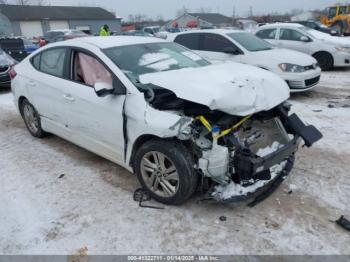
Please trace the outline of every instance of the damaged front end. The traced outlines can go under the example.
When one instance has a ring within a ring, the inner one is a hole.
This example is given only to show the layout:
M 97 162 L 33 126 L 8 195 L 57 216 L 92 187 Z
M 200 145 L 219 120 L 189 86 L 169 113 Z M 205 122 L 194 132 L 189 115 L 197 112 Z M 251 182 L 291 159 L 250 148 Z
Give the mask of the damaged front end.
M 285 102 L 269 110 L 255 113 L 244 117 L 231 115 L 218 110 L 212 110 L 206 106 L 179 98 L 171 91 L 152 85 L 151 93 L 145 93 L 146 100 L 155 108 L 162 111 L 175 112 L 185 117 L 187 122 L 192 117 L 192 124 L 188 125 L 179 132 L 178 137 L 181 141 L 186 141 L 193 154 L 195 161 L 195 169 L 202 177 L 201 190 L 206 194 L 205 199 L 211 199 L 224 202 L 240 201 L 255 196 L 260 192 L 271 192 L 279 186 L 292 169 L 294 161 L 294 156 L 302 139 L 308 148 L 321 138 L 322 134 L 313 126 L 306 126 L 296 114 L 289 115 L 290 105 Z M 259 195 L 255 201 L 264 199 L 268 195 Z
M 205 199 L 211 199 L 224 202 L 240 201 L 257 195 L 258 192 L 264 191 L 271 192 L 281 184 L 283 180 L 289 173 L 293 166 L 295 153 L 298 149 L 300 143 L 302 139 L 308 148 L 322 137 L 321 133 L 313 126 L 307 126 L 294 114 L 289 115 L 290 105 L 285 102 L 267 111 L 262 111 L 245 117 L 232 115 L 216 110 L 212 110 L 205 106 L 179 98 L 171 91 L 153 86 L 151 94 L 145 94 L 146 100 L 155 108 L 159 110 L 173 112 L 194 120 L 179 132 L 178 138 L 186 142 L 193 153 L 196 171 L 202 176 L 201 190 L 206 194 Z M 255 201 L 263 200 L 267 195 L 259 195 Z
M 267 112 L 262 112 L 243 118 L 231 117 L 227 115 L 213 122 L 208 120 L 203 116 L 197 118 L 194 124 L 195 133 L 193 137 L 194 145 L 201 154 L 198 159 L 197 171 L 202 174 L 204 179 L 210 179 L 215 183 L 202 183 L 209 185 L 206 198 L 227 202 L 237 201 L 252 197 L 257 193 L 269 189 L 276 188 L 288 174 L 292 168 L 294 161 L 294 156 L 302 139 L 308 148 L 322 137 L 321 133 L 313 126 L 306 126 L 296 114 L 288 115 L 290 107 L 286 102 Z
M 192 120 L 191 124 L 180 130 L 177 138 L 183 141 L 193 153 L 194 167 L 203 179 L 201 185 L 202 191 L 207 193 L 205 199 L 212 199 L 225 202 L 241 200 L 255 195 L 259 192 L 266 190 L 270 191 L 279 185 L 292 168 L 294 161 L 294 155 L 303 139 L 307 148 L 322 137 L 321 133 L 313 126 L 307 126 L 294 114 L 289 115 L 290 105 L 285 102 L 289 96 L 288 86 L 279 78 L 265 71 L 236 64 L 224 64 L 192 69 L 185 69 L 147 74 L 140 77 L 146 100 L 156 110 L 171 112 Z M 168 81 L 175 78 L 179 81 Z

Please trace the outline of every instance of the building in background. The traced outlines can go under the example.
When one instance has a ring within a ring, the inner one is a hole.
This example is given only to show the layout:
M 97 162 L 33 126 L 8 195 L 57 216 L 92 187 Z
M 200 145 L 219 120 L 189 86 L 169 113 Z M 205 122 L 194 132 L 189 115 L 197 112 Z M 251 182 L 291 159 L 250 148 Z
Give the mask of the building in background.
M 171 21 L 164 25 L 165 30 L 166 29 L 171 28 L 207 28 L 216 27 L 218 28 L 223 27 L 232 26 L 232 18 L 223 15 L 218 13 L 186 13 L 181 16 Z
M 32 6 L 10 5 L 0 5 L 0 15 L 8 19 L 12 27 L 10 31 L 16 36 L 24 36 L 30 38 L 42 36 L 47 31 L 58 29 L 75 29 L 83 31 L 89 34 L 97 34 L 102 26 L 105 24 L 109 25 L 111 31 L 121 32 L 121 19 L 116 17 L 114 14 L 102 8 L 96 7 L 78 7 L 56 6 Z

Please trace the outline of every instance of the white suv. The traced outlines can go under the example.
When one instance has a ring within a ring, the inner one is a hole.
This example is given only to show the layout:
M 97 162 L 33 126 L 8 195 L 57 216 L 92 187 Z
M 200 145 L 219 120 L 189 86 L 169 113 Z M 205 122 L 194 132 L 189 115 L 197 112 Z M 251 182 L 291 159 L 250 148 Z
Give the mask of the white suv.
M 334 67 L 345 67 L 350 66 L 350 40 L 343 37 L 332 36 L 322 32 L 317 31 L 299 24 L 289 23 L 277 23 L 260 27 L 256 32 L 256 35 L 265 40 L 278 47 L 291 49 L 311 55 L 316 58 L 320 66 L 324 70 L 328 70 Z
M 285 49 L 279 49 L 272 46 L 272 45 L 250 33 L 238 30 L 214 29 L 216 30 L 206 30 L 190 31 L 168 36 L 167 40 L 176 42 L 193 50 L 200 55 L 212 62 L 224 62 L 233 61 L 251 65 L 270 71 L 278 75 L 287 82 L 290 88 L 291 92 L 296 92 L 305 91 L 310 89 L 317 85 L 320 79 L 321 70 L 314 58 L 299 52 Z

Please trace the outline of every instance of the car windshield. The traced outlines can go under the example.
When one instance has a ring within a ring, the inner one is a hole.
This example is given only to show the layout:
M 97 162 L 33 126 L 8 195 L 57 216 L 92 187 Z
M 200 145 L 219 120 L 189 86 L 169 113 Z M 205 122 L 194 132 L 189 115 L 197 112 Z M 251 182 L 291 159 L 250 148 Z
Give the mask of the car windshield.
M 144 74 L 151 73 L 182 69 L 185 68 L 195 68 L 209 65 L 210 63 L 191 51 L 175 43 L 148 43 L 146 44 L 141 44 L 126 46 L 115 47 L 104 50 L 105 54 L 118 66 L 137 87 L 140 87 L 139 76 Z
M 241 32 L 239 33 L 231 33 L 227 34 L 228 36 L 237 42 L 242 46 L 249 51 L 253 52 L 260 51 L 269 50 L 273 49 L 273 46 L 264 40 L 259 38 L 254 35 L 253 35 L 249 33 Z

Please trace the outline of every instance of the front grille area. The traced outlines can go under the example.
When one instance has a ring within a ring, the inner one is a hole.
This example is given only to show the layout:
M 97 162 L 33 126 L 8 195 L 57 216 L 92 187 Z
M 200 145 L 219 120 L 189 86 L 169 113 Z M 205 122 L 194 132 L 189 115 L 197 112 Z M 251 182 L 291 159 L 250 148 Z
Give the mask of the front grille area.
M 286 81 L 290 88 L 299 89 L 305 88 L 305 84 L 304 81 L 294 81 L 288 80 L 290 81 Z
M 315 85 L 320 81 L 320 76 L 316 77 L 311 79 L 305 80 L 305 86 L 308 87 Z

